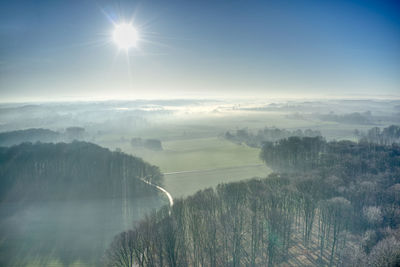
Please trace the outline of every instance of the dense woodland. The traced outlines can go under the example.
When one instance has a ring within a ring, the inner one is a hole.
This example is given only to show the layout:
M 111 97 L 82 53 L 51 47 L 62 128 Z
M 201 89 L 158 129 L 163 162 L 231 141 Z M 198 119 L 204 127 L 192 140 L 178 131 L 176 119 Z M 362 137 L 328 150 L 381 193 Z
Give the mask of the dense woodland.
M 146 163 L 141 159 L 118 152 L 114 152 L 96 145 L 84 142 L 74 142 L 70 143 L 38 143 L 34 144 L 25 143 L 7 148 L 0 146 L 0 201 L 50 200 L 101 198 L 118 198 L 123 197 L 127 194 L 126 190 L 129 190 L 129 196 L 138 196 L 155 193 L 155 189 L 144 183 L 140 179 L 146 179 L 156 184 L 161 183 L 162 175 L 157 167 Z
M 258 130 L 256 134 L 255 134 L 247 129 L 246 128 L 237 130 L 234 132 L 227 131 L 224 135 L 226 139 L 239 144 L 243 143 L 249 146 L 254 147 L 261 147 L 264 142 L 274 142 L 286 138 L 293 136 L 304 137 L 312 137 L 321 136 L 320 132 L 316 130 L 307 129 L 303 131 L 303 130 L 299 129 L 291 131 L 285 129 L 281 129 L 273 127 L 272 128 L 266 127 L 264 129 Z
M 140 180 L 143 178 L 160 185 L 162 176 L 158 168 L 149 164 L 138 158 L 106 149 L 90 143 L 83 142 L 55 143 L 25 143 L 10 147 L 0 147 L 0 234 L 2 242 L 0 242 L 0 266 L 62 266 L 71 266 L 76 262 L 84 262 L 86 266 L 99 266 L 101 257 L 115 234 L 127 228 L 133 220 L 139 220 L 146 213 L 161 206 L 166 203 L 156 188 Z
M 219 185 L 216 189 L 203 190 L 188 198 L 177 200 L 171 210 L 165 208 L 149 216 L 131 231 L 124 232 L 117 236 L 107 252 L 104 261 L 109 266 L 272 266 L 288 264 L 298 266 L 400 266 L 400 146 L 395 144 L 387 146 L 364 142 L 337 141 L 327 142 L 321 137 L 290 137 L 276 142 L 267 142 L 262 147 L 261 158 L 272 168 L 282 174 L 273 174 L 265 179 L 254 179 L 249 181 Z

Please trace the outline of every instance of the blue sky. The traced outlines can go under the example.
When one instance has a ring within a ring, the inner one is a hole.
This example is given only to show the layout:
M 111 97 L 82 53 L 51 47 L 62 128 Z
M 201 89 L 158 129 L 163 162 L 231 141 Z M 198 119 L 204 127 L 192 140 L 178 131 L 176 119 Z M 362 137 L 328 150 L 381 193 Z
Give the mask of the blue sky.
M 215 1 L 164 1 L 98 1 L 90 0 L 54 1 L 16 1 L 0 2 L 0 101 L 28 101 L 157 98 L 270 97 L 291 97 L 295 98 L 400 96 L 400 4 L 393 1 Z M 143 40 L 138 43 L 138 48 L 125 53 L 112 42 L 113 24 L 133 19 Z

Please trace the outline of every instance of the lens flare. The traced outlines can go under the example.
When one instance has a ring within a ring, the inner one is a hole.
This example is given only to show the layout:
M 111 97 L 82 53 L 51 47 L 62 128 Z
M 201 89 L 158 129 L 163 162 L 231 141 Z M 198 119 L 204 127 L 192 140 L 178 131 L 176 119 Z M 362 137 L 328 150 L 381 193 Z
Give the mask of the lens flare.
M 121 24 L 115 26 L 115 28 L 113 34 L 113 39 L 120 49 L 128 50 L 132 47 L 136 47 L 138 39 L 139 39 L 138 33 L 136 29 L 130 24 L 125 23 L 121 23 Z

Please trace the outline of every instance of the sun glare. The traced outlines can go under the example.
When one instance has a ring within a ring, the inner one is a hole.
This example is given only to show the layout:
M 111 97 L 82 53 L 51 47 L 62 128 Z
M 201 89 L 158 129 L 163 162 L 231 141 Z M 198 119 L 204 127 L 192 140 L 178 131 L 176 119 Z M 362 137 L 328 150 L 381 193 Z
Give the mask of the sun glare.
M 126 23 L 122 23 L 120 24 L 115 26 L 115 28 L 113 34 L 113 39 L 120 49 L 123 49 L 128 50 L 132 47 L 134 47 L 137 45 L 138 37 L 138 33 L 136 29 L 130 24 Z

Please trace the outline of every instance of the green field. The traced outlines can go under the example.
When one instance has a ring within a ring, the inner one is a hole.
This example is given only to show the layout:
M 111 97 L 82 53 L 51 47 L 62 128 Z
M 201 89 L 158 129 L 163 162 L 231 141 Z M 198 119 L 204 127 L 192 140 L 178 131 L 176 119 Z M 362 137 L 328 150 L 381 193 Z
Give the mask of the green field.
M 164 151 L 153 151 L 146 149 L 137 149 L 128 146 L 122 149 L 126 152 L 138 156 L 151 163 L 160 167 L 161 171 L 166 173 L 170 172 L 187 171 L 211 169 L 232 167 L 262 163 L 259 157 L 259 149 L 249 147 L 246 145 L 238 145 L 221 138 L 214 137 L 210 138 L 198 138 L 194 139 L 178 140 L 163 142 Z
M 226 183 L 238 181 L 256 177 L 265 177 L 272 171 L 263 164 L 256 164 L 254 165 L 250 165 L 231 167 L 205 170 L 171 173 L 166 173 L 164 181 L 165 189 L 174 197 L 184 197 L 193 194 L 199 190 L 210 187 L 214 187 L 221 183 Z
M 161 171 L 165 174 L 164 184 L 166 189 L 170 192 L 173 197 L 180 197 L 190 195 L 201 189 L 218 185 L 219 183 L 237 181 L 255 177 L 266 177 L 270 171 L 259 159 L 259 149 L 249 147 L 243 144 L 239 145 L 221 138 L 212 137 L 210 138 L 202 138 L 175 140 L 163 142 L 164 151 L 153 151 L 146 149 L 136 149 L 128 145 L 121 147 L 123 151 L 136 156 L 140 157 L 149 162 L 160 167 Z

